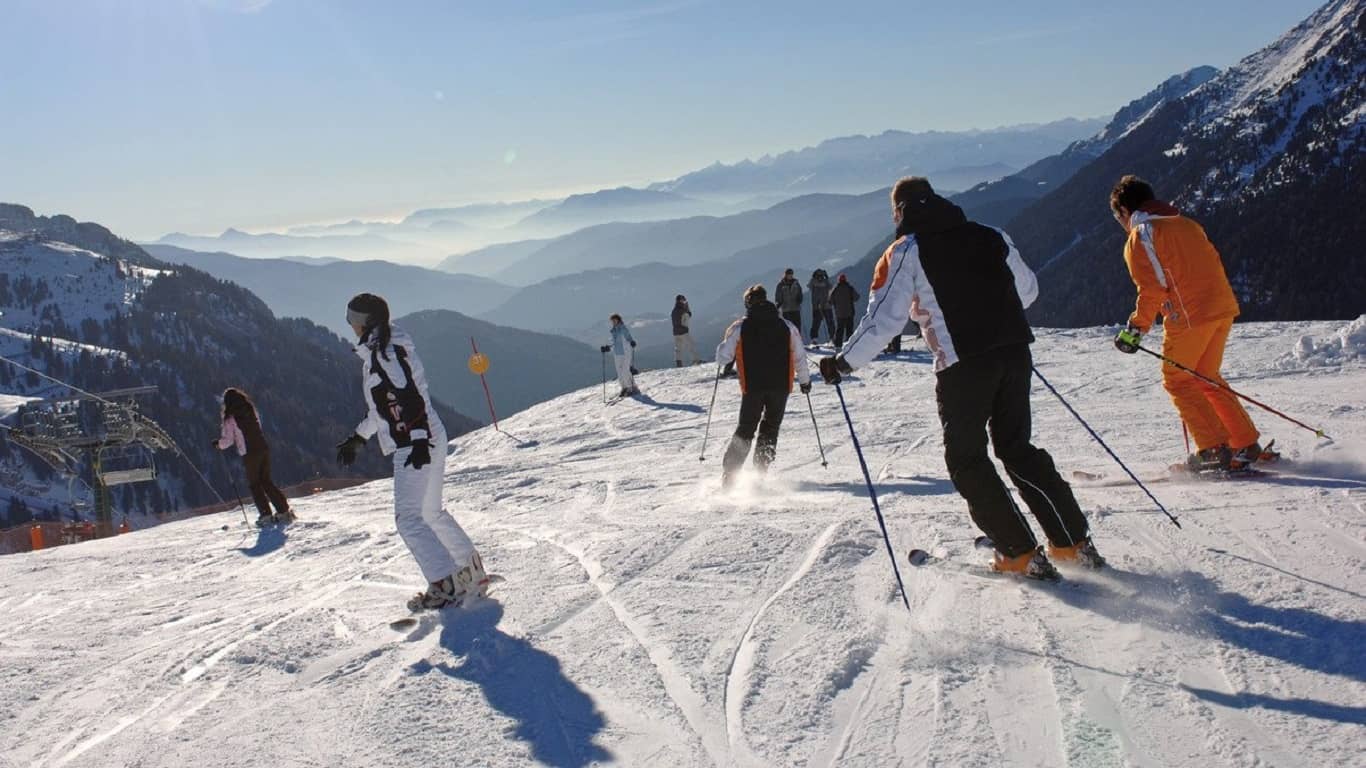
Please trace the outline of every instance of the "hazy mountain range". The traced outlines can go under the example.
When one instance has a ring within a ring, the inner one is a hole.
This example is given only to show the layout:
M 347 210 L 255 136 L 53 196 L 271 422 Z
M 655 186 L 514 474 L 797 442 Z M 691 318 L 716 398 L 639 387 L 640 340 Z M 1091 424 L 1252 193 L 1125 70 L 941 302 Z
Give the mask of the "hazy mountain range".
M 214 237 L 170 233 L 155 243 L 211 252 L 220 251 L 251 257 L 321 256 L 357 260 L 378 259 L 430 266 L 441 263 L 459 271 L 516 281 L 498 272 L 510 266 L 479 250 L 493 245 L 562 236 L 591 226 L 623 222 L 658 221 L 704 215 L 720 217 L 767 208 L 786 199 L 816 192 L 858 194 L 887 185 L 899 175 L 915 172 L 934 175 L 947 189 L 962 189 L 1009 174 L 1098 130 L 1103 122 L 1068 118 L 1053 123 L 964 132 L 922 132 L 888 131 L 878 135 L 840 137 L 811 147 L 730 165 L 716 164 L 672 180 L 635 188 L 606 189 L 556 200 L 534 200 L 511 203 L 483 203 L 418 210 L 397 223 L 354 220 L 333 224 L 296 226 L 283 233 L 248 234 L 232 228 Z
M 337 261 L 321 264 L 302 263 L 285 259 L 249 259 L 227 253 L 206 253 L 165 245 L 148 245 L 146 251 L 168 263 L 188 265 L 243 286 L 262 298 L 279 315 L 307 318 L 345 336 L 351 332 L 345 321 L 345 304 L 359 292 L 371 292 L 386 297 L 404 312 L 432 309 L 448 309 L 478 315 L 499 305 L 516 290 L 486 278 L 450 273 L 381 261 Z

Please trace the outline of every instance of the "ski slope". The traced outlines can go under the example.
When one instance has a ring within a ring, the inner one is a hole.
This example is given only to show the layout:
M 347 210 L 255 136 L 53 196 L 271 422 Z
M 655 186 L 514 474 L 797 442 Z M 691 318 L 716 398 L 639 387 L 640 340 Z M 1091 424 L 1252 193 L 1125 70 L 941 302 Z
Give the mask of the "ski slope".
M 283 533 L 248 531 L 235 511 L 89 543 L 0 559 L 0 765 L 29 766 L 589 766 L 1362 766 L 1366 740 L 1366 363 L 1344 322 L 1237 325 L 1225 368 L 1232 385 L 1327 430 L 1337 442 L 1319 448 L 1313 435 L 1257 411 L 1253 418 L 1295 461 L 1272 479 L 1216 483 L 1160 481 L 1150 488 L 1183 522 L 1179 531 L 1119 471 L 1045 389 L 1034 387 L 1036 437 L 1063 469 L 1107 475 L 1075 490 L 1114 569 L 1049 585 L 980 576 L 949 567 L 909 568 L 904 552 L 915 545 L 957 561 L 980 560 L 966 511 L 944 474 L 928 353 L 922 349 L 868 367 L 844 385 L 908 589 L 911 614 L 902 606 L 834 391 L 818 383 L 812 397 L 830 467 L 822 469 L 803 397 L 792 398 L 773 473 L 730 496 L 719 493 L 719 459 L 739 405 L 735 383 L 722 382 L 706 462 L 697 461 L 712 373 L 707 367 L 644 373 L 639 380 L 648 397 L 604 407 L 599 388 L 569 394 L 453 442 L 444 499 L 476 540 L 490 569 L 507 577 L 491 600 L 464 612 L 428 615 L 407 634 L 388 628 L 422 578 L 394 531 L 389 481 L 298 500 L 299 522 Z M 1183 452 L 1178 421 L 1159 383 L 1156 360 L 1113 352 L 1106 329 L 1042 331 L 1034 353 L 1040 369 L 1143 477 L 1156 476 Z M 1296 353 L 1337 343 L 1337 352 L 1298 365 Z

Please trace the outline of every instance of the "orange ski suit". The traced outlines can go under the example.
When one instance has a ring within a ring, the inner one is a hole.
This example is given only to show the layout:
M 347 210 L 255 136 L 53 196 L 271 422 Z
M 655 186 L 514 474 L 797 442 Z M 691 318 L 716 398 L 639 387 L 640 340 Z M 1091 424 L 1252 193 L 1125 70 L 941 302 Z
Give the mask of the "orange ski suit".
M 1132 214 L 1124 254 L 1128 270 L 1138 290 L 1135 309 L 1128 324 L 1146 334 L 1161 313 L 1165 331 L 1163 355 L 1217 382 L 1223 383 L 1220 373 L 1225 345 L 1239 308 L 1217 251 L 1199 224 L 1185 217 L 1169 204 L 1151 201 Z M 1199 450 L 1226 444 L 1236 450 L 1255 443 L 1260 435 L 1243 406 L 1232 392 L 1212 385 L 1167 363 L 1163 365 L 1163 383 Z

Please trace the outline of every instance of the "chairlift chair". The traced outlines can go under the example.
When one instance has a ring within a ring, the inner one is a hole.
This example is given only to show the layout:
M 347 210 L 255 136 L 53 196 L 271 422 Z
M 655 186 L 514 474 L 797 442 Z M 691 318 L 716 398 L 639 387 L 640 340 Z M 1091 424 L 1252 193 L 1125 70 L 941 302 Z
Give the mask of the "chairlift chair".
M 106 487 L 110 487 L 153 480 L 157 477 L 155 461 L 152 452 L 147 446 L 140 444 L 119 445 L 103 445 L 98 451 L 95 466 L 96 475 L 100 483 Z

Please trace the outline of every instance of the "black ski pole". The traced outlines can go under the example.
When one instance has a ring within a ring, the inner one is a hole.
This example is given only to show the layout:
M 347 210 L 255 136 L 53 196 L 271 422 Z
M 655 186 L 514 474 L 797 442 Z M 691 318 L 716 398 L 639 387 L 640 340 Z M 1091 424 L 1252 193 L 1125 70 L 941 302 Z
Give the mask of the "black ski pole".
M 1271 413 L 1289 422 L 1314 433 L 1318 438 L 1332 440 L 1322 429 L 1312 427 L 1281 412 L 1253 398 L 1239 392 L 1227 384 L 1208 377 L 1162 354 L 1137 344 L 1138 349 L 1198 378 L 1211 385 L 1224 390 Z
M 222 454 L 222 450 L 216 450 L 222 456 L 227 469 L 227 473 L 240 509 L 243 515 L 245 524 L 250 528 L 251 524 L 234 477 L 232 473 L 232 468 L 227 462 L 226 456 Z
M 904 605 L 910 611 L 909 603 L 899 570 L 896 559 L 879 505 L 874 486 L 855 431 L 850 414 L 844 399 L 840 385 L 834 384 L 850 433 L 852 442 L 866 481 L 872 503 L 885 543 Z
M 1119 465 L 1125 472 L 1147 495 L 1150 499 L 1177 527 L 1181 528 L 1179 521 L 1157 499 L 1147 487 L 1109 447 L 1081 416 L 1062 396 L 1035 367 L 1031 366 L 1032 371 L 1044 385 L 1083 426 L 1091 436 Z
M 825 455 L 819 433 L 819 429 L 817 423 L 814 413 L 809 392 L 805 393 L 809 411 L 813 424 L 816 439 L 822 460 L 822 467 L 828 467 L 828 463 Z
M 704 437 L 699 457 L 699 461 L 705 461 L 705 450 L 709 434 L 709 429 L 714 409 L 714 405 L 721 377 L 721 369 L 719 365 L 715 377 L 714 386 L 707 412 L 706 426 L 704 430 Z

